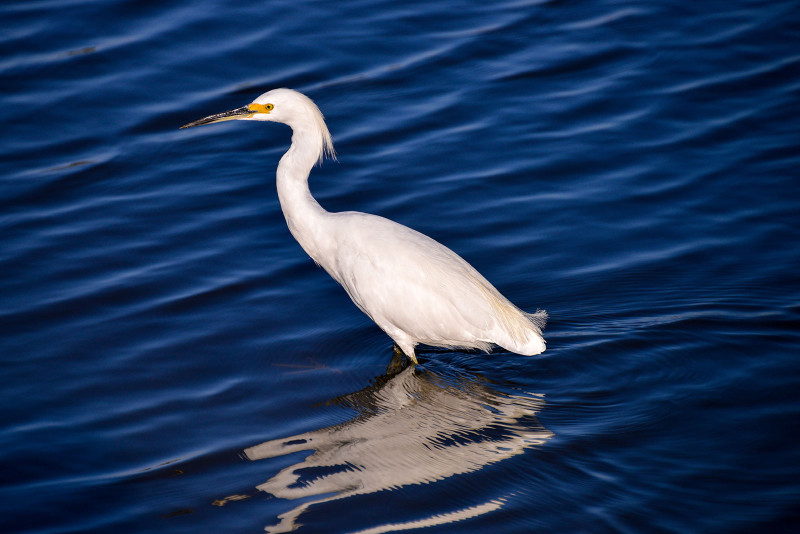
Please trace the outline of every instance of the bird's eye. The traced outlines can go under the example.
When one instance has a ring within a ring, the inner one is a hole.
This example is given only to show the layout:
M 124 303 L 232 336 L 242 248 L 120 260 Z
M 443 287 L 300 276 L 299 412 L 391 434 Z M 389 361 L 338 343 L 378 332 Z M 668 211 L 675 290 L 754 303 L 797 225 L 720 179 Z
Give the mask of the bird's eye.
M 264 108 L 268 111 L 270 111 L 274 109 L 274 105 L 270 103 L 268 103 L 264 105 Z

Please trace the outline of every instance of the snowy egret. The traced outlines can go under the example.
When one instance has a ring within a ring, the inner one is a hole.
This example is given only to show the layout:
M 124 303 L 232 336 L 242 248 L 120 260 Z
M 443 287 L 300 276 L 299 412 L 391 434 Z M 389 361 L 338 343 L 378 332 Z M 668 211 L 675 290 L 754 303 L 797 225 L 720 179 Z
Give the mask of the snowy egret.
M 516 307 L 467 262 L 448 248 L 421 233 L 382 217 L 358 212 L 331 213 L 322 208 L 312 196 L 308 186 L 308 177 L 313 166 L 334 153 L 331 137 L 321 112 L 310 98 L 294 90 L 282 88 L 266 92 L 247 105 L 233 110 L 209 116 L 180 127 L 185 128 L 229 120 L 271 121 L 287 124 L 293 131 L 291 146 L 281 159 L 276 172 L 278 197 L 290 232 L 309 256 L 342 286 L 355 304 L 392 338 L 399 349 L 416 364 L 415 346 L 419 344 L 453 348 L 477 348 L 488 352 L 492 345 L 498 345 L 512 352 L 524 355 L 534 355 L 545 351 L 545 342 L 541 335 L 547 316 L 546 312 L 527 313 Z

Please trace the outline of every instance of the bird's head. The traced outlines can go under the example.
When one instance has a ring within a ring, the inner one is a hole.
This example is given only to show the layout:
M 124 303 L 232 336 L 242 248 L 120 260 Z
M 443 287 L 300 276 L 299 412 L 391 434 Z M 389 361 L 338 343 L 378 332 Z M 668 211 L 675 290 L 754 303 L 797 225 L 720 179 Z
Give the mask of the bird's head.
M 184 125 L 180 129 L 232 120 L 249 120 L 277 122 L 287 124 L 297 133 L 319 138 L 320 144 L 320 161 L 327 155 L 335 158 L 331 137 L 326 125 L 322 114 L 312 100 L 303 94 L 291 89 L 282 88 L 269 91 L 261 95 L 248 105 L 228 111 L 208 116 Z

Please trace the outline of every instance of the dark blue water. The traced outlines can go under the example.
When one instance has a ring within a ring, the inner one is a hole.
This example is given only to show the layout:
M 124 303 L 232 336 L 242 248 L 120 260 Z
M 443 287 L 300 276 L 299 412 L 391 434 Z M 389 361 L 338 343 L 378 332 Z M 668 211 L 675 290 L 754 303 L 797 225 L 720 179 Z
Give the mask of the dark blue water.
M 0 5 L 0 415 L 0 532 L 395 532 L 792 532 L 800 525 L 800 12 L 796 2 L 387 2 L 268 2 L 244 7 L 221 2 L 41 1 L 7 1 Z M 268 89 L 284 86 L 307 92 L 325 112 L 340 157 L 312 174 L 311 189 L 326 209 L 374 212 L 423 231 L 460 253 L 521 308 L 549 310 L 548 350 L 538 357 L 423 349 L 419 367 L 387 375 L 393 345 L 290 238 L 275 194 L 274 171 L 291 133 L 278 124 L 230 123 L 178 131 L 185 122 L 246 104 Z

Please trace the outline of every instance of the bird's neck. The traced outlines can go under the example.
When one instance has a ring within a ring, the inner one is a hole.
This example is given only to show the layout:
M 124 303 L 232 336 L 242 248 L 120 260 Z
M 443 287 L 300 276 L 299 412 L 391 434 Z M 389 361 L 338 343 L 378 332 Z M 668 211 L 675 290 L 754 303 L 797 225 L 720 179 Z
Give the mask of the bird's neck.
M 276 175 L 277 193 L 289 230 L 309 256 L 319 264 L 324 256 L 324 248 L 332 241 L 328 238 L 329 225 L 324 224 L 324 219 L 331 215 L 312 197 L 308 184 L 308 178 L 311 170 L 318 159 L 322 145 L 321 135 L 316 131 L 293 127 L 292 145 L 280 160 Z

